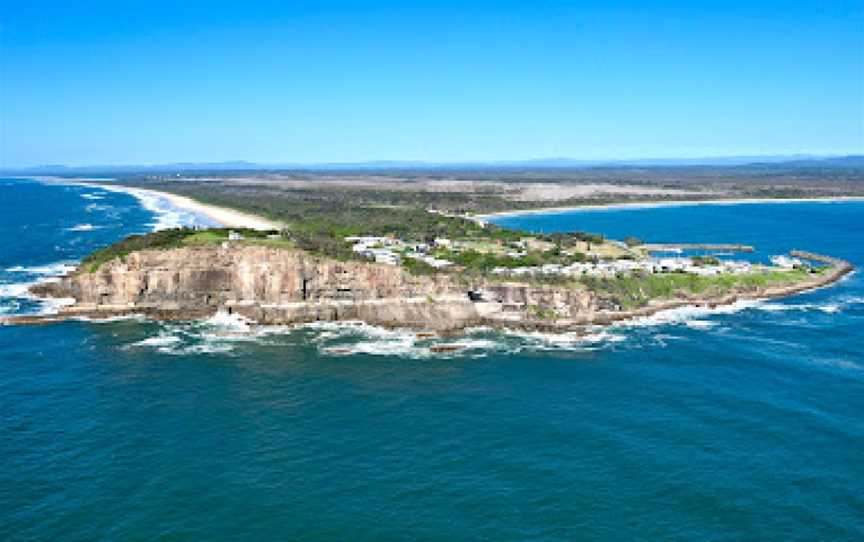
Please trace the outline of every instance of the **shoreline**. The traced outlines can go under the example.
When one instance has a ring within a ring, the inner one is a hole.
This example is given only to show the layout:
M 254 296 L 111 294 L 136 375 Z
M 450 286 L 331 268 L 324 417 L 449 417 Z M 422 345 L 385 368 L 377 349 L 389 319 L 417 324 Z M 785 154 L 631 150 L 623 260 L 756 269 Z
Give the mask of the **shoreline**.
M 682 200 L 608 203 L 526 209 L 521 209 L 470 215 L 465 218 L 473 220 L 491 220 L 513 216 L 545 214 L 561 214 L 571 212 L 579 212 L 650 209 L 655 208 L 712 205 L 778 204 L 811 203 L 831 203 L 864 202 L 864 196 L 832 196 L 830 197 L 795 198 L 748 198 L 705 200 Z
M 830 274 L 830 278 L 807 284 L 779 286 L 760 292 L 733 292 L 714 299 L 695 298 L 673 300 L 669 299 L 635 309 L 618 312 L 604 312 L 596 314 L 593 318 L 567 322 L 541 322 L 534 320 L 516 320 L 482 319 L 470 325 L 446 330 L 435 330 L 407 325 L 354 319 L 317 320 L 282 322 L 257 321 L 239 313 L 241 317 L 247 318 L 250 324 L 262 328 L 295 328 L 318 323 L 327 323 L 337 325 L 352 325 L 361 324 L 387 330 L 400 330 L 421 335 L 428 333 L 440 338 L 452 338 L 465 336 L 473 329 L 480 327 L 503 333 L 540 333 L 558 335 L 587 332 L 595 328 L 610 328 L 633 325 L 655 317 L 662 317 L 654 325 L 663 325 L 669 322 L 662 319 L 663 315 L 690 309 L 699 311 L 706 316 L 732 308 L 749 308 L 748 303 L 758 303 L 775 299 L 786 299 L 830 287 L 846 279 L 855 272 L 853 267 Z M 144 309 L 88 310 L 69 310 L 61 305 L 58 312 L 30 315 L 0 317 L 0 325 L 34 325 L 74 321 L 106 322 L 118 319 L 139 318 L 156 322 L 173 321 L 203 321 L 219 313 L 219 309 L 179 312 Z
M 179 209 L 201 215 L 225 227 L 245 228 L 264 231 L 269 230 L 282 230 L 283 224 L 269 220 L 263 217 L 239 211 L 234 209 L 202 203 L 191 198 L 170 193 L 145 189 L 129 188 L 127 193 L 134 195 L 133 190 L 159 197 L 167 201 L 173 206 Z M 100 188 L 110 189 L 101 184 Z
M 502 305 L 496 309 L 487 303 L 478 304 L 458 296 L 442 297 L 430 307 L 427 297 L 393 297 L 352 301 L 302 301 L 272 304 L 263 302 L 216 304 L 180 307 L 169 307 L 121 303 L 81 302 L 62 307 L 54 314 L 2 317 L 0 324 L 11 325 L 47 323 L 84 318 L 97 321 L 135 315 L 156 321 L 184 321 L 206 319 L 227 308 L 257 326 L 288 326 L 318 322 L 335 323 L 361 321 L 368 325 L 391 329 L 405 329 L 420 333 L 430 332 L 442 336 L 460 335 L 470 328 L 484 326 L 501 331 L 541 332 L 558 334 L 584 331 L 590 327 L 622 325 L 676 310 L 691 309 L 706 311 L 720 310 L 745 302 L 758 302 L 771 299 L 786 298 L 834 285 L 854 272 L 854 266 L 846 260 L 809 253 L 800 253 L 802 257 L 831 264 L 826 272 L 812 275 L 800 282 L 757 288 L 747 288 L 712 294 L 694 294 L 656 299 L 646 305 L 632 309 L 591 311 L 552 321 L 534 317 L 528 312 L 508 313 Z M 40 291 L 30 290 L 39 298 L 57 298 L 62 291 L 53 285 L 45 285 Z
M 283 224 L 266 218 L 230 208 L 203 203 L 188 197 L 156 190 L 111 184 L 109 179 L 95 179 L 81 178 L 69 179 L 57 177 L 20 177 L 48 183 L 93 187 L 109 191 L 126 193 L 135 197 L 143 203 L 148 197 L 165 201 L 175 209 L 204 217 L 223 227 L 245 228 L 265 231 L 282 229 Z

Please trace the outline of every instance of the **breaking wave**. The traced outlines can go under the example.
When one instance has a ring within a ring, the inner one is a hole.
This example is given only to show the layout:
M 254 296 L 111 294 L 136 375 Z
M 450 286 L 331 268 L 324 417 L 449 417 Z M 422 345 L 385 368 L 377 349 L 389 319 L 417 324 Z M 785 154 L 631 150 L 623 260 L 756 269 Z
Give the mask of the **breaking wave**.
M 43 276 L 58 276 L 63 275 L 75 269 L 75 263 L 70 261 L 61 261 L 49 264 L 33 266 L 14 266 L 6 269 L 7 272 L 12 273 L 18 273 Z
M 69 182 L 64 184 L 97 190 L 93 192 L 81 193 L 82 198 L 96 201 L 105 199 L 108 192 L 128 194 L 137 199 L 142 207 L 154 214 L 154 221 L 149 224 L 150 230 L 155 231 L 187 226 L 211 226 L 216 225 L 213 221 L 203 216 L 179 208 L 172 204 L 167 198 L 151 191 L 129 187 L 104 184 L 97 185 L 78 182 Z M 96 203 L 90 203 L 85 208 L 88 212 L 99 211 L 112 211 L 112 206 Z
M 146 190 L 127 187 L 100 185 L 101 190 L 128 194 L 136 198 L 144 208 L 154 214 L 154 222 L 150 223 L 151 230 L 156 231 L 187 226 L 210 226 L 215 225 L 213 221 L 198 214 L 181 209 L 172 204 L 168 199 L 156 193 Z
M 36 284 L 57 281 L 60 277 L 76 268 L 72 262 L 62 261 L 44 265 L 32 266 L 15 266 L 5 269 L 5 279 L 10 281 L 0 285 L 0 312 L 7 314 L 55 314 L 62 307 L 72 304 L 75 300 L 62 298 L 58 299 L 47 299 L 39 298 L 30 293 L 29 289 Z
M 76 232 L 91 231 L 102 227 L 100 226 L 95 226 L 89 223 L 84 223 L 82 224 L 78 224 L 66 229 L 66 231 Z
M 832 313 L 852 304 L 864 303 L 862 296 L 833 299 L 822 303 L 788 303 L 748 300 L 714 308 L 691 306 L 661 311 L 653 315 L 604 326 L 588 326 L 577 331 L 562 333 L 550 333 L 494 329 L 487 327 L 468 328 L 462 336 L 449 337 L 403 329 L 390 329 L 359 322 L 320 322 L 289 326 L 265 326 L 256 324 L 238 315 L 220 311 L 210 318 L 196 322 L 162 324 L 157 334 L 132 344 L 131 348 L 150 348 L 165 354 L 230 353 L 245 342 L 258 341 L 267 344 L 268 338 L 277 336 L 291 344 L 312 346 L 322 355 L 339 357 L 361 355 L 417 359 L 480 358 L 495 353 L 589 352 L 622 346 L 626 348 L 640 348 L 652 345 L 663 347 L 670 341 L 683 338 L 665 331 L 670 326 L 679 326 L 702 332 L 709 332 L 722 327 L 723 322 L 713 318 L 749 310 L 763 311 L 768 313 L 799 310 Z
M 588 352 L 626 341 L 625 335 L 598 328 L 591 328 L 581 332 L 561 334 L 506 331 L 498 331 L 483 327 L 470 329 L 460 336 L 448 337 L 411 330 L 389 329 L 360 322 L 319 322 L 289 326 L 265 326 L 255 324 L 239 316 L 220 312 L 210 318 L 196 322 L 160 323 L 157 334 L 129 344 L 125 348 L 148 348 L 164 354 L 181 355 L 201 353 L 229 353 L 249 342 L 262 345 L 273 344 L 310 345 L 321 355 L 339 357 L 359 355 L 421 359 L 482 358 L 494 353 L 543 352 L 558 351 Z

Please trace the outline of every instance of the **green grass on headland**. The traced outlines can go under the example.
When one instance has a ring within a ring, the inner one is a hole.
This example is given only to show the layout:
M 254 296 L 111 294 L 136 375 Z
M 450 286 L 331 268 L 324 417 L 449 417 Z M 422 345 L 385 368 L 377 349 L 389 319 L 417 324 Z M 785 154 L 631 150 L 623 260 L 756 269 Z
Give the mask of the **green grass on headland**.
M 290 240 L 284 238 L 268 239 L 269 235 L 279 233 L 274 231 L 268 232 L 242 228 L 197 230 L 190 228 L 177 228 L 140 235 L 133 235 L 89 255 L 82 261 L 81 268 L 87 272 L 95 272 L 105 263 L 116 258 L 122 258 L 133 252 L 144 250 L 163 250 L 198 245 L 217 244 L 228 240 L 230 230 L 238 233 L 244 237 L 243 242 L 271 246 L 276 246 L 288 248 L 294 246 Z
M 672 299 L 681 294 L 724 294 L 734 289 L 745 290 L 752 290 L 774 286 L 792 284 L 806 279 L 811 273 L 805 268 L 786 271 L 766 270 L 740 274 L 726 274 L 707 276 L 683 273 L 674 273 L 622 276 L 608 279 L 588 277 L 581 279 L 586 286 L 603 298 L 611 300 L 625 309 L 637 308 L 646 305 L 649 301 L 657 299 Z

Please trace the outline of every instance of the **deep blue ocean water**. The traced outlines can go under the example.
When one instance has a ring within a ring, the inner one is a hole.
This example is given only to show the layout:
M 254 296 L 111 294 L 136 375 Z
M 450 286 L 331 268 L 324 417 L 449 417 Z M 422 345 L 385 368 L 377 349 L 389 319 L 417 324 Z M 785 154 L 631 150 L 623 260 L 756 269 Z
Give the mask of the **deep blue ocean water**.
M 410 335 L 357 325 L 256 330 L 223 316 L 199 323 L 165 324 L 131 320 L 0 327 L 0 540 L 859 540 L 864 538 L 864 284 L 859 272 L 836 286 L 794 297 L 704 313 L 683 310 L 626 326 L 594 330 L 588 339 L 501 334 L 480 330 L 460 340 L 470 347 L 457 355 L 436 357 Z M 93 249 L 128 234 L 195 219 L 124 194 L 83 187 L 0 180 L 0 312 L 19 313 L 51 309 L 23 296 L 24 284 L 44 278 Z M 762 256 L 799 248 L 825 252 L 864 265 L 864 203 L 797 203 L 599 211 L 502 218 L 503 225 L 536 230 L 577 229 L 655 241 L 741 242 L 756 245 Z M 330 356 L 323 349 L 337 344 L 353 348 L 352 355 Z

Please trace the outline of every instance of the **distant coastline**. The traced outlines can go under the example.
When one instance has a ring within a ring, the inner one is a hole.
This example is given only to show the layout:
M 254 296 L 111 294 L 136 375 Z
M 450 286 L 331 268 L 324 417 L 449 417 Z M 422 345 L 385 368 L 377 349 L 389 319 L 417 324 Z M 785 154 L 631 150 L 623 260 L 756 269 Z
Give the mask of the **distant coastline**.
M 833 197 L 771 198 L 747 198 L 704 200 L 682 200 L 650 202 L 629 202 L 594 204 L 588 204 L 576 206 L 547 207 L 543 208 L 521 209 L 471 215 L 470 218 L 484 220 L 514 216 L 542 214 L 554 214 L 578 211 L 600 211 L 611 210 L 644 209 L 667 207 L 708 205 L 723 205 L 789 203 L 805 203 L 809 202 L 822 203 L 836 203 L 864 201 L 864 196 L 835 196 Z
M 120 184 L 113 184 L 113 179 L 85 177 L 72 178 L 52 176 L 14 176 L 13 178 L 29 179 L 45 182 L 61 184 L 90 186 L 112 191 L 126 193 L 139 198 L 146 196 L 157 197 L 166 201 L 175 208 L 203 216 L 223 227 L 230 227 L 266 230 L 282 229 L 285 225 L 262 216 L 231 208 L 203 203 L 192 198 L 168 192 L 127 186 Z M 467 218 L 474 220 L 492 220 L 499 218 L 532 215 L 615 210 L 644 209 L 685 206 L 716 205 L 768 204 L 821 203 L 864 202 L 864 196 L 818 196 L 795 198 L 738 198 L 722 199 L 653 201 L 606 203 L 519 209 L 467 215 Z

